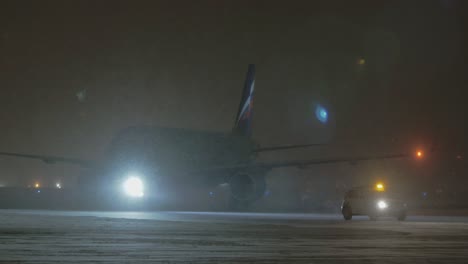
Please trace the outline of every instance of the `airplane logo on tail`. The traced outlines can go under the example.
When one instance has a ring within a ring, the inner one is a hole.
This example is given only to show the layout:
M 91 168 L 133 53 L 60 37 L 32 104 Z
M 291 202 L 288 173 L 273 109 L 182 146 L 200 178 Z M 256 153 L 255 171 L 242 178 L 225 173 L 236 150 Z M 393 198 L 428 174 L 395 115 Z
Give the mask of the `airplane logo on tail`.
M 235 121 L 234 130 L 241 134 L 245 136 L 250 137 L 252 130 L 251 124 L 252 124 L 253 107 L 253 103 L 255 80 L 255 65 L 250 64 L 248 69 L 243 91 L 237 114 Z
M 246 120 L 250 118 L 253 107 L 253 96 L 254 90 L 255 80 L 253 80 L 250 86 L 250 90 L 249 95 L 241 111 L 237 121 L 239 122 L 241 120 Z

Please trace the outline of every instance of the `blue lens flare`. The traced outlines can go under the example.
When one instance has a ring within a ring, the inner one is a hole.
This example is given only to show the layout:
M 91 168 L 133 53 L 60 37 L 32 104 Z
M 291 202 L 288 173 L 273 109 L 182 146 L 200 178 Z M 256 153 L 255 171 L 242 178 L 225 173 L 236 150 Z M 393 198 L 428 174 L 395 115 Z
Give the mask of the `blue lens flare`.
M 322 123 L 326 123 L 328 120 L 328 113 L 326 109 L 322 106 L 321 105 L 317 105 L 315 111 L 316 118 Z

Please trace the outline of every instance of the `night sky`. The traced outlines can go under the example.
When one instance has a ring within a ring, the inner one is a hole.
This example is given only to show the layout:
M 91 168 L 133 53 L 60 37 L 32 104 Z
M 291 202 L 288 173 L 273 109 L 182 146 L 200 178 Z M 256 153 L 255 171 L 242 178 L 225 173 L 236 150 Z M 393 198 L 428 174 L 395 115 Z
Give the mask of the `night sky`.
M 452 169 L 454 157 L 468 148 L 465 95 L 467 77 L 468 31 L 465 14 L 467 10 L 464 1 L 446 0 L 422 1 L 320 1 L 225 1 L 2 1 L 0 5 L 0 150 L 5 151 L 99 159 L 112 137 L 120 129 L 137 124 L 191 128 L 201 130 L 229 131 L 233 124 L 248 63 L 255 63 L 257 67 L 254 119 L 254 139 L 262 145 L 305 143 L 331 143 L 331 147 L 300 151 L 289 151 L 266 155 L 268 159 L 307 158 L 389 153 L 411 151 L 418 147 L 429 149 L 434 146 L 443 150 L 418 165 L 382 162 L 367 164 L 352 169 L 352 174 L 394 173 L 413 174 L 439 181 Z M 78 176 L 83 171 L 66 165 L 48 166 L 36 161 L 1 157 L 0 162 L 0 184 L 28 184 L 37 179 L 48 180 Z M 345 171 L 348 165 L 329 166 L 314 168 L 304 173 L 325 177 Z M 318 103 L 328 108 L 331 117 L 325 126 L 315 119 L 314 106 Z

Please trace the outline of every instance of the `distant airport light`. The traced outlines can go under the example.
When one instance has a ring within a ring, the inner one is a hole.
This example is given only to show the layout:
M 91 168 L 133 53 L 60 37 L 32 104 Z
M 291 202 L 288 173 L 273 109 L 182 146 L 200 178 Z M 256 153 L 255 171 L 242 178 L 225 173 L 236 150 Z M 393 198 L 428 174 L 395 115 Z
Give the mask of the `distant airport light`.
M 39 183 L 35 183 L 34 187 L 35 185 L 35 188 L 39 188 L 40 186 L 40 184 Z
M 358 58 L 358 65 L 362 65 L 361 66 L 365 64 L 366 62 L 364 58 L 360 58 L 359 60 Z
M 56 188 L 61 189 L 62 188 L 60 183 L 56 183 Z
M 416 157 L 418 158 L 422 158 L 423 156 L 423 152 L 420 150 L 419 149 L 416 153 Z

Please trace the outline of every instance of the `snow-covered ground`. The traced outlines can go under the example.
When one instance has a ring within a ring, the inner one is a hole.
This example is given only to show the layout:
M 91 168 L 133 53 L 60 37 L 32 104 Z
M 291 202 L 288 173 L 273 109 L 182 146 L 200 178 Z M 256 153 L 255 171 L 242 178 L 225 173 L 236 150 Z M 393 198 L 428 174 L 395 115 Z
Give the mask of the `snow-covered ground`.
M 175 263 L 179 262 L 216 263 L 339 263 L 349 262 L 362 263 L 468 263 L 468 218 L 458 217 L 414 217 L 405 222 L 400 222 L 390 219 L 384 219 L 374 222 L 361 217 L 347 223 L 337 215 L 295 214 L 210 213 L 160 212 L 156 213 L 45 211 L 30 211 L 0 210 L 0 263 L 8 263 L 41 262 L 45 263 L 80 262 L 124 262 L 129 263 L 152 262 Z

